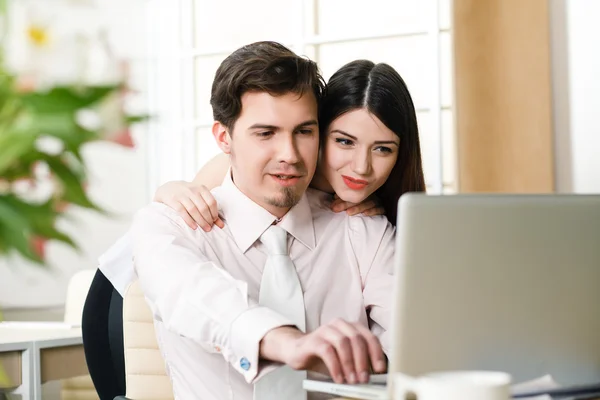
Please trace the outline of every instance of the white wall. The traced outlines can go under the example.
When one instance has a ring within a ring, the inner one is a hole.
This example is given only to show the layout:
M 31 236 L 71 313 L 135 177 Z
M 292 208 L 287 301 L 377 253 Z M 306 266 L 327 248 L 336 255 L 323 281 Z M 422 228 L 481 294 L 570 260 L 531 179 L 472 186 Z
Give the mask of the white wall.
M 89 167 L 89 181 L 88 192 L 93 200 L 113 214 L 108 216 L 72 208 L 69 213 L 71 221 L 63 223 L 65 231 L 72 235 L 81 248 L 80 254 L 60 244 L 50 244 L 47 249 L 48 259 L 52 268 L 48 271 L 17 258 L 7 259 L 0 258 L 0 308 L 8 309 L 15 308 L 62 307 L 69 278 L 78 270 L 96 268 L 98 257 L 121 235 L 127 230 L 134 212 L 149 201 L 147 174 L 145 129 L 142 125 L 135 130 L 136 148 L 125 148 L 113 143 L 95 143 L 86 148 L 85 154 Z M 111 46 L 116 55 L 130 61 L 133 87 L 141 92 L 136 101 L 138 111 L 144 107 L 144 94 L 146 81 L 145 0 L 84 0 L 70 0 L 70 6 L 80 8 L 72 12 L 56 11 L 56 24 L 69 24 L 76 29 L 91 29 L 100 24 L 107 27 Z M 59 9 L 61 1 L 49 0 Z M 87 4 L 93 4 L 95 8 L 88 8 Z M 15 315 L 9 311 L 6 315 Z
M 552 64 L 553 68 L 554 106 L 556 146 L 557 190 L 561 192 L 590 193 L 600 193 L 600 50 L 600 0 L 551 0 Z

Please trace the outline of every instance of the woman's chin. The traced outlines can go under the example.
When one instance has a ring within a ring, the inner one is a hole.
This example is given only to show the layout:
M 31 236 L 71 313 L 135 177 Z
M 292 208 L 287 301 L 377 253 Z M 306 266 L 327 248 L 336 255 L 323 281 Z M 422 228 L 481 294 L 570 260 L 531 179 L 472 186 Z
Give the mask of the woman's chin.
M 368 197 L 365 191 L 358 191 L 347 188 L 343 188 L 335 193 L 341 200 L 356 204 L 360 203 Z

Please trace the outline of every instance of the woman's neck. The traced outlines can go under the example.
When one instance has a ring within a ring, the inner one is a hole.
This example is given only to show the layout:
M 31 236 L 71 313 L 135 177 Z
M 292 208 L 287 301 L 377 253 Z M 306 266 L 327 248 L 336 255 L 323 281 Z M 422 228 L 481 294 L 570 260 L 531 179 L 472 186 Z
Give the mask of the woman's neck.
M 310 187 L 325 192 L 332 194 L 334 194 L 334 191 L 332 187 L 321 172 L 320 171 L 318 167 L 312 180 L 311 179 Z

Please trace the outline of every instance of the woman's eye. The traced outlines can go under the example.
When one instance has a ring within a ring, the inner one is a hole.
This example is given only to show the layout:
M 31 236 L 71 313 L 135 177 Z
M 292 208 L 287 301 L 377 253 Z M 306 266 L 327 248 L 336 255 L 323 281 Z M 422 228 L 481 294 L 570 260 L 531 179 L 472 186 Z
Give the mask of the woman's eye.
M 351 140 L 343 138 L 337 138 L 335 139 L 336 143 L 339 143 L 345 146 L 348 146 L 353 144 L 353 142 Z
M 384 153 L 392 153 L 392 149 L 387 147 L 384 147 L 380 146 L 375 149 L 376 151 Z

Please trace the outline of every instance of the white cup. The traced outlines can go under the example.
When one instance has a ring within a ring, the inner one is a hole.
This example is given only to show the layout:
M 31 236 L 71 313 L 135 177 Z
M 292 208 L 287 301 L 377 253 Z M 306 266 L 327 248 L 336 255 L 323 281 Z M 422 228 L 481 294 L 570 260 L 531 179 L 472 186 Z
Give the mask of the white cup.
M 393 384 L 394 400 L 403 400 L 415 397 L 420 400 L 511 400 L 510 390 L 511 376 L 505 372 L 482 371 L 450 371 L 429 374 L 416 378 L 401 374 L 395 374 Z

